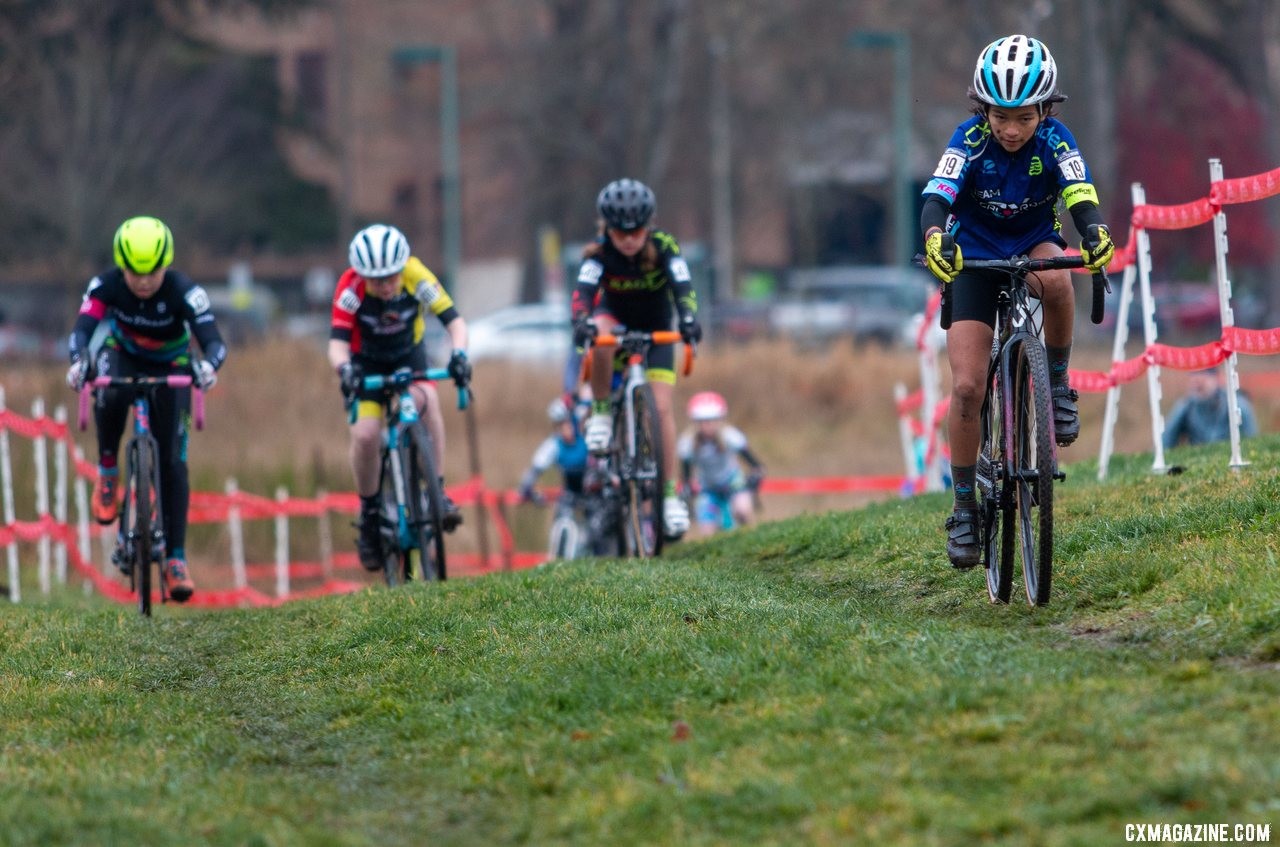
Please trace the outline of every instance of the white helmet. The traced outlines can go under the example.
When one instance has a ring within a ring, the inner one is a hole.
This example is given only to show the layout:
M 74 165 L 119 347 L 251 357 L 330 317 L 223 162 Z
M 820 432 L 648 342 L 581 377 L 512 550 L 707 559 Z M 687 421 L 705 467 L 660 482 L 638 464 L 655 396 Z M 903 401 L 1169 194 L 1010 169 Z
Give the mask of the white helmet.
M 1048 49 L 1041 41 L 1024 35 L 1016 34 L 998 39 L 983 49 L 978 58 L 973 77 L 973 92 L 981 102 L 994 106 L 1009 108 L 1042 104 L 1056 94 L 1056 64 Z
M 394 226 L 379 224 L 373 224 L 359 231 L 351 241 L 349 249 L 349 258 L 351 266 L 360 276 L 374 279 L 388 277 L 398 273 L 404 268 L 410 255 L 410 247 L 403 233 Z
M 569 411 L 562 398 L 556 398 L 547 406 L 547 415 L 550 422 L 557 425 L 564 422 L 569 419 Z

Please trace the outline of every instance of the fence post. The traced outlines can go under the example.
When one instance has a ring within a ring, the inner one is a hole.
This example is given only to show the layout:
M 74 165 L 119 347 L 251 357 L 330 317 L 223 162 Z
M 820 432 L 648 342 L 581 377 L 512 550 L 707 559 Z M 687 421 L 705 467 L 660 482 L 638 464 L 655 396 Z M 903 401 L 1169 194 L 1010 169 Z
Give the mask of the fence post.
M 12 527 L 16 522 L 13 487 L 13 480 L 8 428 L 0 425 L 0 492 L 3 496 L 4 525 Z M 20 587 L 17 543 L 15 539 L 7 545 L 9 596 L 12 603 L 20 602 Z M 4 387 L 0 384 L 0 418 L 6 411 L 5 393 Z
M 323 581 L 327 584 L 333 577 L 333 544 L 331 519 L 327 501 L 328 492 L 324 489 L 318 489 L 316 496 L 322 507 L 318 516 L 319 550 L 321 562 Z
M 1128 315 L 1132 302 L 1133 286 L 1136 274 L 1136 266 L 1132 263 L 1124 268 L 1122 276 L 1111 362 L 1113 366 L 1124 361 L 1129 332 Z M 1097 476 L 1099 481 L 1105 480 L 1109 469 L 1109 461 L 1114 449 L 1114 431 L 1118 416 L 1121 386 L 1117 384 L 1109 387 L 1107 394 Z
M 234 584 L 239 591 L 247 588 L 247 582 L 241 514 L 238 502 L 238 484 L 234 478 L 228 478 L 225 487 L 226 494 L 230 500 L 228 510 L 228 526 L 230 549 L 233 571 Z
M 54 547 L 55 577 L 59 585 L 65 585 L 67 581 L 67 553 L 66 536 L 68 512 L 68 452 L 66 439 L 60 437 L 55 440 L 54 455 L 55 480 L 54 487 L 54 516 L 59 528 L 59 535 Z M 65 429 L 67 422 L 67 409 L 62 403 L 55 408 L 54 419 L 61 429 Z
M 1215 238 L 1215 254 L 1221 322 L 1224 336 L 1229 327 L 1234 326 L 1234 317 L 1231 305 L 1231 284 L 1228 274 L 1226 258 L 1228 250 L 1227 225 L 1225 212 L 1220 206 L 1212 219 Z M 1239 378 L 1237 367 L 1237 355 L 1233 350 L 1226 359 L 1229 421 L 1231 453 L 1229 466 L 1236 470 L 1251 464 L 1242 458 L 1240 429 L 1241 415 L 1238 398 Z M 1212 157 L 1209 161 L 1211 184 L 1221 182 L 1224 176 L 1221 161 Z
M 288 490 L 283 486 L 278 486 L 275 495 L 277 503 L 281 506 L 275 517 L 275 524 L 276 546 L 275 552 L 276 566 L 276 594 L 278 598 L 283 599 L 289 594 L 289 528 L 288 517 L 283 508 L 288 499 Z
M 74 492 L 77 516 L 77 532 L 78 548 L 81 560 L 87 567 L 92 565 L 92 558 L 90 529 L 88 507 L 88 492 L 86 482 L 77 470 L 73 473 L 74 483 Z M 72 449 L 73 468 L 78 468 L 80 461 L 83 457 L 79 446 L 75 445 Z M 83 580 L 85 594 L 91 594 L 93 589 L 93 580 L 87 578 Z
M 920 475 L 917 466 L 913 435 L 910 423 L 909 415 L 905 415 L 897 411 L 908 396 L 907 387 L 899 380 L 894 386 L 894 396 L 900 439 L 907 479 L 910 484 L 910 490 L 915 493 L 916 487 L 916 482 Z
M 1144 328 L 1144 349 L 1149 349 L 1157 341 L 1157 326 L 1155 318 L 1155 304 L 1151 293 L 1150 280 L 1151 272 L 1150 239 L 1145 228 L 1137 228 L 1135 232 L 1136 258 L 1137 272 L 1142 300 Z M 1153 442 L 1153 472 L 1164 473 L 1168 469 L 1165 462 L 1163 444 L 1164 423 L 1160 407 L 1162 396 L 1159 365 L 1152 363 L 1147 370 L 1147 375 Z M 1132 185 L 1133 209 L 1146 205 L 1145 190 L 1139 182 Z
M 38 429 L 33 441 L 33 455 L 35 474 L 36 521 L 41 522 L 49 515 L 47 452 L 47 440 L 42 429 Z M 43 529 L 37 543 L 38 555 L 38 575 L 41 594 L 49 595 L 51 586 L 51 550 L 49 535 Z M 43 398 L 36 398 L 31 405 L 32 419 L 38 424 L 42 424 L 45 414 L 45 404 Z

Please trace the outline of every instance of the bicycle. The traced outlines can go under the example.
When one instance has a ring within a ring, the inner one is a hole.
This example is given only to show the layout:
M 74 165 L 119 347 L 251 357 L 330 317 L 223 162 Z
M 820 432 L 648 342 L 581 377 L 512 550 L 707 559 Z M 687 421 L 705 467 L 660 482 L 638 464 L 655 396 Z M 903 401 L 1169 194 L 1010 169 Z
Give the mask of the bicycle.
M 999 260 L 964 260 L 964 269 L 988 269 L 1005 273 L 997 299 L 997 312 L 981 416 L 981 431 L 976 478 L 982 527 L 982 556 L 989 598 L 994 603 L 1008 603 L 1011 597 L 1015 540 L 1022 564 L 1024 588 L 1029 605 L 1042 606 L 1049 602 L 1052 581 L 1053 549 L 1053 483 L 1066 477 L 1058 470 L 1047 353 L 1040 338 L 1039 309 L 1030 305 L 1026 277 L 1034 272 L 1085 267 L 1080 255 L 1037 259 L 1019 256 Z M 1091 321 L 1097 325 L 1103 318 L 1103 292 L 1111 290 L 1104 270 L 1093 274 Z M 940 314 L 942 329 L 949 329 L 951 321 L 950 286 L 944 286 Z
M 393 587 L 417 578 L 423 581 L 446 580 L 446 555 L 444 539 L 444 495 L 435 463 L 433 441 L 417 410 L 410 388 L 414 381 L 451 379 L 446 369 L 419 371 L 403 368 L 388 375 L 364 375 L 362 382 L 364 391 L 380 394 L 386 421 L 380 463 L 379 489 L 382 502 L 379 557 L 383 563 L 382 571 L 387 585 Z M 465 409 L 469 401 L 470 389 L 458 386 L 458 409 Z M 353 402 L 350 410 L 354 421 L 356 406 Z
M 154 403 L 156 390 L 162 387 L 177 389 L 193 386 L 192 375 L 169 375 L 161 377 L 121 377 L 99 376 L 87 382 L 80 392 L 78 428 L 83 432 L 87 427 L 89 403 L 94 389 L 122 388 L 133 392 L 133 433 L 125 448 L 126 463 L 116 547 L 112 554 L 112 561 L 130 580 L 130 589 L 137 592 L 139 613 L 150 617 L 152 610 L 152 562 L 159 570 L 165 566 L 165 539 L 162 514 L 159 463 L 159 447 L 150 429 L 150 408 Z M 204 415 L 203 392 L 196 388 L 193 392 L 193 417 L 196 429 L 203 429 Z M 169 600 L 165 579 L 158 579 L 161 603 Z
M 644 363 L 651 346 L 681 342 L 680 332 L 630 330 L 618 325 L 612 334 L 601 334 L 591 343 L 595 346 L 617 347 L 619 359 L 626 360 L 622 374 L 617 374 L 615 358 L 614 386 L 610 396 L 613 436 L 606 460 L 592 481 L 599 488 L 595 526 L 588 524 L 590 529 L 601 534 L 597 540 L 601 549 L 614 549 L 619 556 L 655 557 L 661 554 L 664 540 L 663 505 L 665 482 L 662 430 L 652 389 L 646 378 Z M 682 372 L 686 377 L 692 372 L 694 346 L 686 344 Z M 583 355 L 582 381 L 589 380 L 591 356 Z

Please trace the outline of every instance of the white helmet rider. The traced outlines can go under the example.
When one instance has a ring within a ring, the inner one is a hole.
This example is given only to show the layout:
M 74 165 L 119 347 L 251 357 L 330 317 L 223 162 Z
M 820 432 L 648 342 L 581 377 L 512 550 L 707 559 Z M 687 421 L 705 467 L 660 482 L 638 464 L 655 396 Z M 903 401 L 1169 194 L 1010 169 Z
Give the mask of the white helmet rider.
M 351 266 L 359 275 L 368 279 L 377 279 L 391 276 L 403 270 L 410 256 L 410 247 L 403 233 L 393 225 L 373 224 L 359 231 L 350 242 L 349 257 Z

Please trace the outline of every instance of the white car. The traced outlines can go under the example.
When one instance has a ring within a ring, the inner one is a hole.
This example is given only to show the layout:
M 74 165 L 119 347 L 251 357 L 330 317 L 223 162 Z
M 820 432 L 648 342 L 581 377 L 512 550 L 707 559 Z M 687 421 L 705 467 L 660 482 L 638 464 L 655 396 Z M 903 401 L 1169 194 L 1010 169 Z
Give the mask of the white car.
M 469 336 L 468 355 L 473 361 L 489 358 L 507 358 L 525 361 L 566 361 L 572 345 L 572 330 L 568 302 L 553 302 L 516 305 L 498 310 L 468 323 Z

